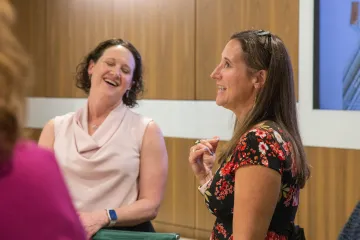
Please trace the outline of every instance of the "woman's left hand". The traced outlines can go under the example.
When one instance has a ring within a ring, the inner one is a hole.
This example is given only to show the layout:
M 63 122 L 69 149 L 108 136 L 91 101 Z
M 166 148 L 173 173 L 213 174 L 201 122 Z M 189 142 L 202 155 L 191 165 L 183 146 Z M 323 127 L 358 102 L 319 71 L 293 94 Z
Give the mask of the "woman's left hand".
M 106 226 L 108 223 L 108 218 L 105 210 L 101 211 L 91 212 L 80 212 L 79 215 L 81 221 L 87 236 L 87 239 L 91 239 L 92 236 L 102 228 Z

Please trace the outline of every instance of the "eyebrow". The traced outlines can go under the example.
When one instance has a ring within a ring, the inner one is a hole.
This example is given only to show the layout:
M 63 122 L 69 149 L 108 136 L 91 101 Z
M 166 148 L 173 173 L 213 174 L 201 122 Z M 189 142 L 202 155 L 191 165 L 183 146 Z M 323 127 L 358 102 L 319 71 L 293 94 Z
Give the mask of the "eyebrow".
M 229 58 L 225 57 L 224 58 L 224 59 L 231 63 L 232 62 Z

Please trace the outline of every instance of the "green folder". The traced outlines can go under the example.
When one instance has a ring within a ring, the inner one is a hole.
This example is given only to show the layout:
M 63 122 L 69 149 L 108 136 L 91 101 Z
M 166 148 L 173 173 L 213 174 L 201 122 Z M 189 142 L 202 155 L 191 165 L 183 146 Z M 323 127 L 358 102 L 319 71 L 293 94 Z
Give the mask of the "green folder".
M 180 239 L 180 235 L 175 233 L 160 233 L 146 232 L 124 231 L 119 230 L 101 229 L 92 237 L 92 240 L 176 240 Z

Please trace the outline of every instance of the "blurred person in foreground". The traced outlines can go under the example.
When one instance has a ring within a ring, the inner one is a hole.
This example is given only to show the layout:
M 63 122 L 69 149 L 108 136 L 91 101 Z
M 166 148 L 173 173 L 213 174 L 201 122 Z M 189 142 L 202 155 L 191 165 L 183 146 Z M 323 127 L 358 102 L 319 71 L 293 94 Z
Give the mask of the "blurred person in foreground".
M 0 0 L 0 188 L 1 192 L 0 203 L 0 239 L 13 240 L 26 239 L 49 240 L 85 240 L 85 233 L 74 207 L 54 155 L 51 151 L 39 148 L 36 143 L 25 139 L 22 135 L 25 120 L 26 90 L 32 81 L 30 71 L 29 59 L 13 33 L 12 28 L 16 18 L 14 9 L 8 0 Z

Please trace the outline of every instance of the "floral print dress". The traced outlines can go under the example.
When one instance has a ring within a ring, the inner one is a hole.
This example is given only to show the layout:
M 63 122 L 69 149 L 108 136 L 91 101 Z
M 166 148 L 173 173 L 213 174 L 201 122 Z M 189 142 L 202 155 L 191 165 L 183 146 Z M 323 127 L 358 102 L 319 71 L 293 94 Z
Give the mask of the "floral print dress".
M 206 204 L 211 213 L 217 217 L 211 235 L 211 240 L 219 240 L 232 239 L 233 225 L 234 191 L 235 177 L 235 173 L 238 168 L 248 165 L 261 165 L 272 169 L 276 171 L 281 175 L 282 183 L 277 205 L 272 218 L 266 238 L 266 240 L 286 240 L 292 228 L 298 206 L 299 198 L 299 187 L 296 182 L 295 174 L 296 170 L 294 160 L 291 153 L 291 144 L 277 124 L 268 121 L 252 129 L 243 135 L 233 153 L 231 157 L 221 165 L 215 174 L 213 179 L 208 185 L 204 195 Z M 254 179 L 256 182 L 256 175 Z

